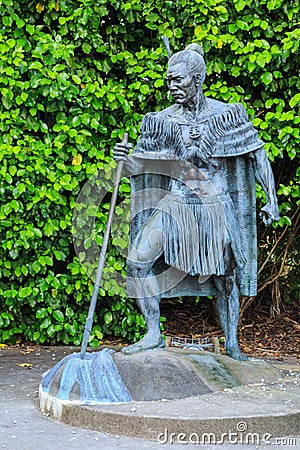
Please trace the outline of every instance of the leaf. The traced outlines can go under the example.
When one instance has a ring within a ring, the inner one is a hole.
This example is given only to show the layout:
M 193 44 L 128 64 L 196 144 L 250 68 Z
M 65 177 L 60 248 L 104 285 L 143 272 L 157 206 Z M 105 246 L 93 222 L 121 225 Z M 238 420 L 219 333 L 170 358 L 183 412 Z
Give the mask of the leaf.
M 98 339 L 101 340 L 103 339 L 103 334 L 100 330 L 96 329 L 94 329 L 94 332 Z
M 76 166 L 80 166 L 82 162 L 82 155 L 80 154 L 78 154 L 74 156 L 72 160 L 72 165 Z
M 106 314 L 105 312 L 104 319 L 104 320 L 107 325 L 111 323 L 113 319 L 113 317 L 111 312 L 107 312 Z
M 152 30 L 156 30 L 157 28 L 157 24 L 156 24 L 152 22 L 147 22 L 145 26 L 150 29 Z
M 235 7 L 238 12 L 242 10 L 243 10 L 246 5 L 245 1 L 243 0 L 239 0 L 234 2 L 235 3 Z
M 56 310 L 53 312 L 53 316 L 57 321 L 62 322 L 64 321 L 64 315 L 61 311 L 57 310 Z
M 31 353 L 35 350 L 32 348 L 28 348 L 20 353 L 22 353 L 22 355 L 26 355 Z
M 41 267 L 40 263 L 38 261 L 34 261 L 31 266 L 33 270 L 37 273 L 40 271 Z
M 50 318 L 48 317 L 47 317 L 41 322 L 40 327 L 40 329 L 47 329 L 51 324 Z
M 46 223 L 44 227 L 44 231 L 46 236 L 51 236 L 53 234 L 54 230 L 54 229 L 51 223 Z M 42 265 L 46 265 L 41 262 L 41 261 L 40 262 Z
M 19 205 L 18 201 L 14 200 L 13 199 L 10 203 L 10 205 L 14 210 L 16 213 L 19 209 Z
M 148 94 L 150 90 L 149 86 L 147 85 L 142 85 L 140 88 L 140 92 L 143 94 Z
M 10 109 L 12 105 L 12 100 L 7 96 L 3 96 L 2 98 L 2 102 L 6 109 Z
M 83 42 L 82 48 L 85 53 L 88 54 L 91 52 L 91 45 L 86 42 L 84 44 Z
M 9 27 L 11 27 L 13 22 L 12 18 L 9 16 L 4 16 L 3 18 L 2 16 L 2 21 L 4 26 Z
M 34 364 L 26 363 L 19 363 L 21 364 L 16 364 L 17 366 L 30 369 L 33 365 Z
M 155 13 L 151 13 L 146 15 L 146 19 L 151 22 L 154 22 L 159 20 L 159 18 L 158 14 Z
M 182 32 L 181 28 L 175 28 L 174 32 L 174 36 L 177 38 L 181 38 L 183 33 Z
M 79 116 L 75 116 L 72 120 L 72 124 L 75 128 L 76 127 L 81 124 L 81 118 Z
M 194 32 L 196 36 L 200 34 L 202 31 L 202 27 L 203 26 L 200 25 L 196 26 Z
M 80 77 L 76 75 L 72 75 L 72 80 L 77 84 L 81 84 L 81 79 Z
M 44 7 L 41 3 L 37 3 L 36 5 L 36 9 L 38 13 L 42 13 L 43 12 L 45 8 Z
M 32 62 L 29 66 L 28 69 L 41 69 L 43 67 L 41 63 L 42 62 L 36 61 Z
M 42 308 L 38 310 L 37 310 L 36 314 L 36 318 L 43 318 L 48 316 L 48 313 L 46 308 Z
M 293 108 L 300 102 L 300 93 L 298 93 L 292 97 L 289 102 L 289 106 L 290 104 L 291 108 Z
M 269 72 L 265 72 L 262 76 L 262 81 L 266 84 L 268 85 L 269 84 L 273 81 L 273 74 Z
M 31 295 L 32 291 L 32 289 L 29 285 L 28 287 L 21 288 L 19 291 L 19 297 L 21 298 L 25 298 Z

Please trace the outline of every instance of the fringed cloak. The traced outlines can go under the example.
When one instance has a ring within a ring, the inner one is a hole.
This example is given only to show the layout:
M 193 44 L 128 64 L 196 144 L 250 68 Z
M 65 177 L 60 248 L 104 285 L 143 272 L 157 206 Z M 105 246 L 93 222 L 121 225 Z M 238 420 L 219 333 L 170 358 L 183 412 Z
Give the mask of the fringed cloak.
M 254 172 L 249 154 L 263 147 L 263 143 L 259 138 L 242 105 L 238 104 L 225 104 L 215 100 L 206 98 L 206 107 L 198 121 L 202 129 L 201 141 L 206 157 L 211 158 L 226 158 L 226 170 L 229 193 L 236 212 L 240 234 L 240 240 L 246 263 L 243 268 L 237 268 L 237 276 L 240 295 L 252 296 L 257 294 L 257 248 L 255 182 Z M 173 156 L 180 159 L 188 159 L 188 153 L 183 137 L 180 125 L 187 125 L 184 121 L 181 106 L 175 105 L 160 112 L 146 114 L 141 125 L 141 135 L 133 154 L 129 159 L 129 166 L 142 167 L 148 154 L 156 154 L 157 158 L 161 157 L 166 158 Z M 169 187 L 169 178 L 164 175 L 164 170 L 154 170 L 151 174 L 151 161 L 146 174 L 137 168 L 138 175 L 131 175 L 131 186 L 132 197 L 131 206 L 131 243 L 153 210 L 144 208 L 143 196 L 135 195 L 138 191 L 153 189 L 167 191 Z M 161 287 L 162 297 L 191 296 L 206 296 L 215 294 L 215 288 L 210 278 L 199 282 L 199 277 L 188 275 L 176 286 L 170 290 L 166 271 L 166 277 L 159 277 Z M 164 269 L 161 260 L 154 267 L 160 274 Z

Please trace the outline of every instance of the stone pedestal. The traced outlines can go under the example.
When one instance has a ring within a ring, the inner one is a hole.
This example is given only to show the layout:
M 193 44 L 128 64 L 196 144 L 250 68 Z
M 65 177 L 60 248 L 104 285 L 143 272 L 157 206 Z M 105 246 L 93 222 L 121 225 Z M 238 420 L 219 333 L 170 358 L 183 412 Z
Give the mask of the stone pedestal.
M 210 432 L 216 442 L 220 439 L 228 440 L 229 432 L 234 433 L 238 432 L 240 439 L 247 439 L 246 433 L 261 438 L 266 434 L 273 436 L 297 436 L 300 432 L 300 393 L 299 384 L 283 378 L 281 372 L 262 360 L 236 361 L 226 356 L 211 353 L 178 349 L 164 349 L 143 352 L 133 355 L 125 355 L 119 352 L 112 352 L 110 365 L 118 378 L 117 386 L 124 385 L 128 396 L 121 401 L 87 401 L 81 398 L 79 383 L 73 391 L 71 399 L 61 400 L 57 395 L 61 384 L 62 366 L 57 371 L 46 391 L 41 383 L 39 401 L 40 409 L 54 419 L 72 425 L 113 434 L 150 439 L 169 439 L 170 435 L 179 436 L 181 432 L 186 435 L 200 438 Z M 110 379 L 111 371 L 104 379 Z M 102 392 L 102 399 L 108 396 Z

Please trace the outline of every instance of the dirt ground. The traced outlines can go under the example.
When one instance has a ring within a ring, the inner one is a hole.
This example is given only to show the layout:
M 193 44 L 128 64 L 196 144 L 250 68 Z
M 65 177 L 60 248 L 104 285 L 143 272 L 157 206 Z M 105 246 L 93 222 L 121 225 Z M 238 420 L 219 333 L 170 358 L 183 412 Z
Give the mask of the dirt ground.
M 246 311 L 240 324 L 238 337 L 241 349 L 248 356 L 280 360 L 287 358 L 291 358 L 300 362 L 300 308 L 292 305 L 285 305 L 280 314 L 270 318 L 270 313 L 268 309 L 261 306 L 253 306 Z M 167 319 L 165 323 L 165 335 L 192 338 L 199 338 L 217 336 L 222 341 L 223 334 L 220 326 L 215 319 L 214 312 L 208 302 L 196 303 L 194 299 L 187 299 L 187 301 L 172 303 L 169 301 L 163 302 L 161 308 L 161 314 Z

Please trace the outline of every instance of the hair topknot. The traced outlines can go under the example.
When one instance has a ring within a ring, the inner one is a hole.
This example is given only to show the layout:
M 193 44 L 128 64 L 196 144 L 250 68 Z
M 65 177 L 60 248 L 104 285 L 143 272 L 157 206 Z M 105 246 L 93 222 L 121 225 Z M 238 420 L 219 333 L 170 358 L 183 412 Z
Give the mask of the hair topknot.
M 170 57 L 169 62 L 169 66 L 183 63 L 187 66 L 189 73 L 193 75 L 200 74 L 203 80 L 202 81 L 203 83 L 205 76 L 206 72 L 206 68 L 205 61 L 203 57 L 204 53 L 201 46 L 197 43 L 193 43 L 188 45 L 185 49 L 175 53 Z
M 204 52 L 202 48 L 199 44 L 195 43 L 192 43 L 188 45 L 185 49 L 185 50 L 194 51 L 201 55 L 202 57 L 204 56 Z

